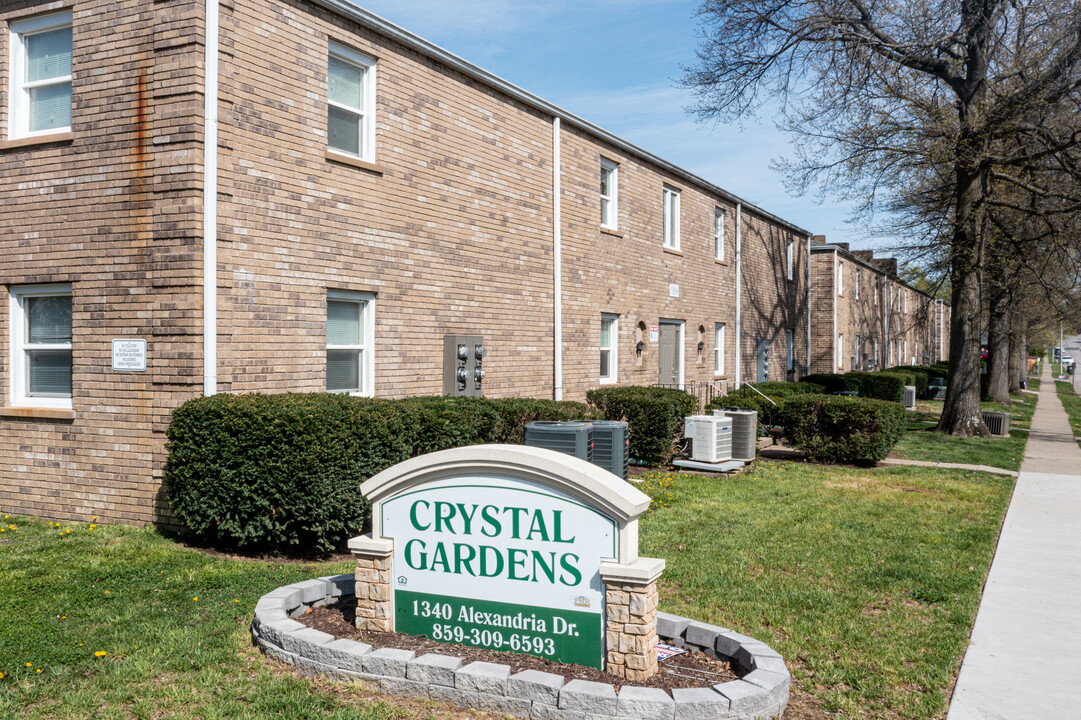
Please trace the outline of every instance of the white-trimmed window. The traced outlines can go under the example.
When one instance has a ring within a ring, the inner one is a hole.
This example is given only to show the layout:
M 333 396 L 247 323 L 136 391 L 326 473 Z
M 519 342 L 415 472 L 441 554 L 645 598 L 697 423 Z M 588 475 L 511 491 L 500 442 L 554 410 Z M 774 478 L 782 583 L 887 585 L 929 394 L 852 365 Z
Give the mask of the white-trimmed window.
M 40 285 L 12 288 L 10 292 L 11 362 L 11 401 L 13 405 L 49 408 L 72 408 L 72 291 L 70 285 Z
M 612 230 L 618 229 L 618 165 L 602 158 L 600 172 L 600 188 L 601 226 Z
M 328 57 L 328 117 L 327 128 L 328 148 L 332 151 L 374 163 L 375 120 L 374 115 L 375 103 L 376 59 L 334 42 L 330 42 Z
M 835 359 L 837 368 L 842 370 L 844 366 L 843 362 L 844 334 L 839 334 L 835 350 L 836 357 Z
M 786 244 L 786 278 L 790 281 L 794 279 L 794 238 L 789 237 Z
M 600 350 L 600 383 L 614 383 L 618 380 L 617 361 L 618 331 L 618 315 L 601 315 Z
M 327 298 L 326 354 L 326 387 L 328 392 L 346 392 L 357 395 L 374 396 L 373 367 L 374 296 L 368 294 L 328 291 Z
M 877 370 L 879 363 L 879 340 L 876 336 L 873 340 L 873 358 L 874 364 Z
M 725 374 L 725 355 L 724 351 L 725 345 L 725 323 L 715 323 L 714 369 L 714 374 L 720 376 Z
M 724 262 L 725 258 L 725 210 L 721 208 L 715 208 L 714 230 L 715 250 L 715 260 Z
M 66 11 L 10 23 L 10 28 L 9 139 L 47 135 L 71 131 L 72 91 L 72 11 Z
M 855 299 L 859 300 L 860 296 L 861 277 L 862 273 L 861 270 L 858 266 L 856 269 L 855 284 Z
M 873 294 L 874 296 L 873 303 L 876 307 L 879 303 L 878 296 L 878 279 L 876 275 L 873 280 Z M 877 357 L 876 362 L 877 364 Z
M 786 357 L 786 369 L 791 372 L 794 368 L 794 331 L 790 329 L 786 331 L 786 346 L 787 350 Z
M 855 367 L 863 367 L 864 364 L 862 354 L 862 339 L 860 335 L 856 335 L 855 338 L 854 352 L 855 362 Z
M 837 275 L 836 279 L 837 289 L 837 294 L 842 297 L 844 293 L 844 265 L 843 261 L 838 261 L 837 266 Z
M 673 188 L 664 185 L 662 194 L 663 208 L 662 218 L 663 222 L 663 245 L 665 249 L 680 250 L 680 224 L 679 220 L 680 210 L 680 190 Z

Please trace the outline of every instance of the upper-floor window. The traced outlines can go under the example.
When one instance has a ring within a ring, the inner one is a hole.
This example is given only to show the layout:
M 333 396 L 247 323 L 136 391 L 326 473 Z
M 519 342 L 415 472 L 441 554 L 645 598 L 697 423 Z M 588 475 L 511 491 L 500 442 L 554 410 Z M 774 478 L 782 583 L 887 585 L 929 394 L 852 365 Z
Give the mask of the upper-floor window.
M 725 261 L 725 211 L 720 208 L 715 208 L 714 229 L 715 253 L 715 260 L 721 261 Z
M 840 261 L 837 264 L 837 275 L 836 279 L 837 287 L 837 295 L 844 295 L 844 263 Z
M 72 294 L 70 285 L 46 285 L 15 288 L 10 290 L 11 364 L 11 397 L 13 405 L 65 408 L 72 408 Z
M 601 225 L 606 228 L 614 230 L 618 228 L 618 166 L 614 163 L 601 159 L 600 180 Z
M 787 280 L 794 280 L 794 239 L 789 236 L 786 246 L 786 276 Z
M 859 299 L 860 297 L 861 274 L 861 270 L 858 266 L 856 269 L 855 288 L 855 299 Z
M 70 131 L 72 103 L 72 13 L 68 11 L 10 23 L 11 63 L 9 121 L 9 139 L 38 136 Z
M 876 307 L 878 304 L 878 278 L 874 276 L 873 283 L 873 297 L 874 295 L 873 303 Z M 877 357 L 876 362 L 877 364 Z
M 789 328 L 786 332 L 786 369 L 790 371 L 794 370 L 794 331 Z
M 373 396 L 373 323 L 374 299 L 371 295 L 331 291 L 327 295 L 326 349 L 326 386 L 328 392 L 347 392 L 358 395 Z
M 679 190 L 665 186 L 662 194 L 663 206 L 663 246 L 668 249 L 679 250 L 680 246 L 679 202 L 680 194 Z
M 600 383 L 614 383 L 617 379 L 617 357 L 618 319 L 616 315 L 602 315 L 601 322 L 600 347 Z
M 328 149 L 370 162 L 374 162 L 374 107 L 375 59 L 332 41 L 329 46 L 328 65 L 328 130 Z

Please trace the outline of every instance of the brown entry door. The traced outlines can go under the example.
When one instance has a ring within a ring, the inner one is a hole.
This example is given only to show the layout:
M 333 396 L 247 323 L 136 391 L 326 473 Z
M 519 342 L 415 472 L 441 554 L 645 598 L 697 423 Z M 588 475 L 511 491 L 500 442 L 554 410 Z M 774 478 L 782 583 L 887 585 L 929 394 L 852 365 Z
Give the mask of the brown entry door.
M 659 367 L 658 384 L 665 386 L 678 386 L 679 380 L 679 365 L 678 346 L 679 328 L 676 324 L 662 323 L 659 327 Z

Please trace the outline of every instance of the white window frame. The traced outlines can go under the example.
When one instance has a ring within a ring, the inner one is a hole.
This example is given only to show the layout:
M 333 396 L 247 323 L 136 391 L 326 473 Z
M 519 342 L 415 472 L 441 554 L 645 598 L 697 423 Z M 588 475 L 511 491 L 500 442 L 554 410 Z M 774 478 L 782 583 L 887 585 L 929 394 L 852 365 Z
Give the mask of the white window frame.
M 30 132 L 29 128 L 30 112 L 29 91 L 36 88 L 72 83 L 72 75 L 60 76 L 30 83 L 24 81 L 26 66 L 26 51 L 25 40 L 28 36 L 73 26 L 73 12 L 69 11 L 52 13 L 10 23 L 9 42 L 10 49 L 9 64 L 8 140 L 28 138 L 71 132 L 71 125 Z
M 714 229 L 715 251 L 715 261 L 725 262 L 725 227 L 726 211 L 722 208 L 715 208 Z
M 348 302 L 360 304 L 361 320 L 365 333 L 358 345 L 341 345 L 325 342 L 325 350 L 358 350 L 358 378 L 361 384 L 358 390 L 327 390 L 331 393 L 347 393 L 353 396 L 364 397 L 374 397 L 374 345 L 375 323 L 375 295 L 370 293 L 327 290 L 327 301 Z M 326 358 L 324 353 L 324 377 L 326 372 Z M 328 310 L 323 314 L 328 316 Z
M 786 246 L 786 279 L 790 281 L 794 279 L 794 238 L 789 237 Z
M 725 323 L 715 323 L 714 340 L 715 340 L 714 357 L 714 376 L 725 376 Z
M 844 296 L 844 265 L 843 261 L 838 261 L 837 268 L 837 296 Z
M 873 340 L 873 345 L 874 363 L 877 370 L 879 366 L 879 338 L 875 337 Z
M 875 307 L 879 304 L 878 295 L 878 279 L 876 275 L 873 280 L 873 292 L 874 298 L 873 303 Z
M 9 397 L 11 406 L 57 409 L 72 409 L 72 397 L 38 397 L 29 395 L 29 378 L 27 362 L 27 351 L 31 349 L 44 350 L 72 350 L 73 343 L 45 344 L 28 345 L 27 340 L 26 310 L 25 299 L 37 297 L 72 296 L 72 286 L 68 284 L 50 284 L 13 287 L 9 289 L 10 365 L 10 376 Z
M 790 371 L 794 370 L 794 332 L 791 328 L 786 331 L 786 369 Z
M 601 157 L 601 174 L 608 173 L 608 195 L 600 194 L 601 211 L 601 226 L 613 231 L 618 229 L 619 183 L 619 165 Z M 607 205 L 607 223 L 605 219 L 605 215 L 606 203 Z
M 666 185 L 662 189 L 662 213 L 663 235 L 663 247 L 670 250 L 680 251 L 680 190 Z
M 862 273 L 861 268 L 857 266 L 855 272 L 855 299 L 860 299 L 860 293 L 861 277 Z
M 327 131 L 327 152 L 368 162 L 375 162 L 375 149 L 376 71 L 377 59 L 334 41 L 328 42 L 327 93 L 326 101 L 329 105 L 358 115 L 360 152 L 356 154 L 329 146 L 329 117 Z M 362 70 L 363 82 L 362 96 L 364 107 L 359 109 L 331 101 L 329 97 L 329 56 L 333 56 L 342 61 L 358 67 Z
M 844 349 L 843 351 L 844 343 L 844 333 L 839 334 L 835 348 L 835 355 L 836 353 L 835 364 L 837 369 L 844 369 L 843 359 Z
M 609 361 L 608 365 L 609 373 L 607 376 L 601 375 L 599 379 L 601 384 L 613 384 L 618 382 L 618 315 L 610 314 L 601 314 L 602 333 L 601 337 L 603 337 L 603 325 L 608 322 L 612 323 L 609 335 L 610 346 L 606 348 L 602 344 L 600 347 L 601 354 L 607 350 L 609 354 Z

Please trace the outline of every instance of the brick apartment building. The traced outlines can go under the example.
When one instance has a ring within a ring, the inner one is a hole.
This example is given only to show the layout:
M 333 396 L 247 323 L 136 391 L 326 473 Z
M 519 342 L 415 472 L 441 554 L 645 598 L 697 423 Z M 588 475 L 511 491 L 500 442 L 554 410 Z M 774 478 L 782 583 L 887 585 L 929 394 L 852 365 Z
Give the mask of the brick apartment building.
M 875 258 L 872 251 L 850 250 L 847 243 L 826 243 L 824 236 L 813 236 L 810 250 L 811 284 L 811 373 L 823 373 L 881 369 L 901 365 L 926 365 L 948 360 L 949 306 L 897 278 L 897 260 L 893 258 Z
M 442 393 L 444 335 L 481 335 L 487 347 L 485 394 L 582 400 L 587 390 L 608 383 L 724 387 L 739 380 L 796 379 L 806 372 L 812 331 L 807 317 L 809 233 L 344 1 L 334 0 L 15 0 L 0 7 L 0 188 L 6 203 L 0 222 L 0 292 L 10 309 L 0 317 L 0 507 L 16 513 L 137 523 L 170 521 L 161 486 L 165 432 L 173 409 L 192 397 L 219 392 L 343 391 L 389 398 Z

